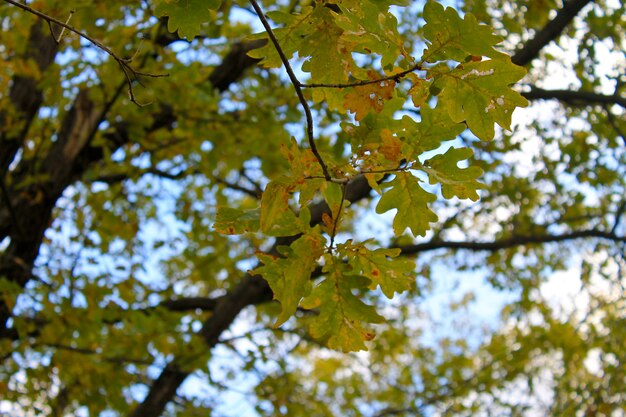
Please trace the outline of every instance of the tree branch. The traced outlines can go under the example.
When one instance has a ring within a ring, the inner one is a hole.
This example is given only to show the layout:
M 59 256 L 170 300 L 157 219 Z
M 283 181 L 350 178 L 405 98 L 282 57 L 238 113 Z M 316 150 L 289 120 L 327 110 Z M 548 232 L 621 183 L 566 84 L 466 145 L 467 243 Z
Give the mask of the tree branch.
M 206 342 L 209 350 L 218 344 L 220 336 L 232 323 L 242 310 L 248 306 L 266 302 L 272 299 L 272 293 L 268 283 L 259 276 L 245 274 L 240 283 L 230 292 L 219 300 L 212 314 L 204 324 L 199 334 Z M 153 383 L 145 399 L 133 411 L 129 416 L 134 417 L 157 417 L 161 415 L 166 405 L 174 396 L 178 388 L 193 370 L 183 370 L 179 367 L 176 358 L 164 368 L 159 376 Z M 371 189 L 364 176 L 358 176 L 346 186 L 345 199 L 352 203 L 369 196 Z M 320 223 L 324 214 L 331 213 L 325 201 L 310 206 L 311 218 L 311 225 Z M 288 245 L 297 239 L 299 235 L 294 236 L 277 238 L 271 252 L 276 253 L 277 247 Z
M 32 193 L 20 192 L 19 201 L 13 201 L 14 212 L 21 219 L 30 219 L 20 222 L 24 230 L 23 239 L 12 239 L 10 245 L 0 256 L 0 276 L 10 277 L 21 286 L 25 285 L 31 275 L 32 264 L 38 252 L 53 209 L 57 199 L 66 187 L 83 176 L 86 171 L 105 156 L 104 148 L 90 146 L 91 138 L 96 132 L 98 126 L 126 83 L 121 83 L 110 101 L 102 106 L 97 105 L 90 100 L 87 90 L 81 92 L 68 112 L 62 126 L 58 139 L 43 163 L 35 160 L 31 162 L 41 165 L 40 174 L 46 174 L 50 179 L 51 186 L 42 187 L 36 184 L 32 186 Z M 131 140 L 126 121 L 112 123 L 113 131 L 104 134 L 109 151 L 114 151 Z M 176 120 L 176 115 L 170 106 L 164 105 L 151 114 L 153 122 L 147 131 L 154 131 L 161 128 L 170 128 Z M 234 68 L 231 64 L 227 66 L 219 66 L 213 71 L 221 73 L 219 90 L 223 91 L 236 79 L 224 72 L 230 69 L 234 71 L 238 77 L 247 67 Z M 6 303 L 0 301 L 0 335 L 11 332 L 6 325 L 11 312 Z M 6 207 L 0 206 L 0 234 L 10 229 L 13 223 Z M 53 45 L 57 45 L 47 36 L 42 36 L 39 24 L 31 34 L 32 40 L 47 40 Z M 0 167 L 8 166 L 12 159 L 11 155 L 5 156 L 5 148 L 0 147 Z M 251 66 L 255 61 L 247 60 L 234 60 L 243 66 Z M 71 149 L 72 157 L 65 155 L 63 150 L 66 146 Z M 44 199 L 37 198 L 38 191 L 44 191 Z M 29 168 L 20 167 L 19 172 L 29 173 Z M 33 102 L 33 97 L 24 97 L 25 103 Z M 54 54 L 49 54 L 52 58 L 45 60 L 44 64 L 53 61 Z M 238 49 L 234 55 L 240 56 L 242 49 Z M 29 86 L 36 87 L 36 82 L 32 80 Z M 36 114 L 39 104 L 31 113 Z M 39 50 L 35 42 L 32 49 Z
M 176 299 L 163 300 L 156 305 L 152 306 L 127 310 L 119 308 L 119 312 L 115 305 L 106 308 L 115 310 L 112 313 L 122 316 L 127 313 L 144 313 L 148 314 L 158 309 L 165 309 L 171 312 L 182 313 L 200 310 L 203 312 L 210 312 L 214 310 L 223 296 L 219 296 L 214 298 L 208 297 L 188 297 Z M 40 328 L 48 324 L 48 321 L 37 316 L 33 317 L 13 316 L 17 319 L 27 321 L 35 324 L 35 329 L 27 334 L 21 334 L 14 328 L 8 328 L 0 329 L 0 340 L 18 340 L 27 337 L 31 338 L 39 336 L 40 332 Z M 121 319 L 119 317 L 108 320 L 103 320 L 103 323 L 109 325 L 120 323 Z
M 525 43 L 523 47 L 516 52 L 512 57 L 512 62 L 523 67 L 528 64 L 537 57 L 540 52 L 545 46 L 558 37 L 580 11 L 583 8 L 593 0 L 570 0 L 564 3 L 563 8 L 558 11 L 554 19 L 550 20 L 540 31 L 536 33 L 534 37 Z
M 350 83 L 341 84 L 341 83 L 336 84 L 314 83 L 309 84 L 299 83 L 300 87 L 305 88 L 345 88 L 363 86 L 388 81 L 394 81 L 398 82 L 402 78 L 411 73 L 415 71 L 423 70 L 422 63 L 419 63 L 414 65 L 408 69 L 395 74 L 389 76 L 383 77 L 373 80 L 363 80 Z
M 555 99 L 574 106 L 582 106 L 595 104 L 604 105 L 609 105 L 616 104 L 626 109 L 626 98 L 617 94 L 613 95 L 605 95 L 597 93 L 585 91 L 561 90 L 547 90 L 536 87 L 531 87 L 531 90 L 526 92 L 521 92 L 521 95 L 530 100 L 546 100 Z
M 249 0 L 266 31 L 278 54 L 284 66 L 304 111 L 306 119 L 307 135 L 309 145 L 318 162 L 327 181 L 332 179 L 327 167 L 318 151 L 314 140 L 313 123 L 312 113 L 307 101 L 302 93 L 301 84 L 297 78 L 274 33 L 256 0 Z
M 566 233 L 551 235 L 539 235 L 515 236 L 490 242 L 452 241 L 433 241 L 410 245 L 399 245 L 394 247 L 400 248 L 403 255 L 410 255 L 440 249 L 464 249 L 477 252 L 480 251 L 495 251 L 520 246 L 524 246 L 547 243 L 561 242 L 585 238 L 596 238 L 620 242 L 626 242 L 626 237 L 618 236 L 612 232 L 607 232 L 596 230 L 583 230 Z
M 130 66 L 131 59 L 123 59 L 116 54 L 109 48 L 94 38 L 85 33 L 74 28 L 68 24 L 46 14 L 14 0 L 3 0 L 6 2 L 38 17 L 46 21 L 50 25 L 53 23 L 69 31 L 78 35 L 86 40 L 109 55 L 117 62 L 125 76 L 128 88 L 128 92 L 130 101 L 141 107 L 145 105 L 137 102 L 134 96 L 132 82 L 140 76 L 150 77 L 154 78 L 159 77 L 165 77 L 170 74 L 154 74 L 137 71 Z M 58 43 L 58 40 L 51 34 L 55 42 Z
M 22 124 L 19 129 L 5 129 L 7 114 L 5 110 L 0 111 L 0 125 L 4 127 L 0 131 L 0 175 L 5 176 L 17 153 L 43 101 L 43 95 L 40 84 L 35 77 L 16 74 L 11 79 L 9 94 L 9 100 L 12 104 Z M 35 62 L 40 73 L 44 73 L 54 61 L 59 46 L 43 30 L 42 25 L 34 24 L 31 28 L 23 55 L 17 57 L 26 61 L 31 60 Z

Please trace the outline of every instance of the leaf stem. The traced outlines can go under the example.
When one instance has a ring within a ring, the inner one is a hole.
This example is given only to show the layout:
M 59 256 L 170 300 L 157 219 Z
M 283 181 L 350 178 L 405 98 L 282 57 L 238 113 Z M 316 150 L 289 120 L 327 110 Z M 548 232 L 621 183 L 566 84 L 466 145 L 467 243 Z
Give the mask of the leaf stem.
M 314 139 L 313 124 L 313 120 L 311 110 L 302 92 L 302 85 L 296 76 L 275 35 L 256 0 L 250 0 L 250 2 L 273 44 L 284 66 L 304 111 L 306 119 L 306 127 L 308 142 L 312 151 L 316 158 L 322 170 L 324 177 L 327 181 L 331 181 L 331 176 L 326 165 L 317 149 Z
M 374 80 L 364 80 L 351 83 L 340 84 L 314 83 L 309 84 L 299 83 L 300 88 L 347 88 L 352 87 L 369 85 L 392 80 L 398 82 L 402 78 L 411 73 L 423 69 L 421 62 L 414 65 L 408 69 L 401 72 Z
M 330 243 L 328 251 L 331 256 L 332 254 L 337 228 L 340 221 L 341 216 L 345 199 L 346 199 L 346 195 L 347 183 L 343 183 L 341 187 L 342 187 L 342 195 L 339 207 L 337 213 L 334 217 L 333 227 L 330 238 Z

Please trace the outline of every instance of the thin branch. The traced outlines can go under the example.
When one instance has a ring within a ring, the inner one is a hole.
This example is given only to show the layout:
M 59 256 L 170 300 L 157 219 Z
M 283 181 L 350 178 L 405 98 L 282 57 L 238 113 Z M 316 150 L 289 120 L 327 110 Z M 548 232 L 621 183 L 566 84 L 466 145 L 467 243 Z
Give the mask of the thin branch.
M 131 363 L 144 365 L 149 366 L 154 364 L 154 362 L 150 360 L 130 358 L 124 357 L 107 357 L 103 356 L 103 352 L 87 348 L 76 347 L 55 343 L 46 343 L 42 344 L 37 344 L 32 347 L 40 346 L 61 350 L 63 350 L 84 355 L 93 355 L 102 356 L 102 360 L 105 362 L 108 362 L 120 364 Z
M 46 14 L 14 0 L 3 0 L 6 2 L 38 17 L 46 21 L 50 25 L 53 23 L 60 26 L 64 29 L 76 34 L 83 38 L 112 57 L 117 62 L 125 76 L 128 89 L 129 99 L 136 105 L 140 107 L 146 106 L 136 101 L 133 91 L 132 82 L 142 76 L 155 78 L 168 76 L 170 74 L 154 74 L 137 71 L 130 66 L 131 59 L 125 59 L 120 57 L 109 48 L 97 40 L 83 32 L 76 29 L 68 24 Z M 54 40 L 58 43 L 61 40 L 56 38 L 52 35 Z
M 245 169 L 241 169 L 240 171 L 240 175 L 250 183 L 254 188 L 258 196 L 261 196 L 263 192 L 261 186 L 246 173 Z
M 188 297 L 186 298 L 175 299 L 169 300 L 165 300 L 159 303 L 157 307 L 163 307 L 170 311 L 179 312 L 183 312 L 193 310 L 197 310 L 210 311 L 214 310 L 221 297 L 214 298 L 204 297 Z
M 92 182 L 102 182 L 108 184 L 115 184 L 125 180 L 133 179 L 135 174 L 138 178 L 144 175 L 153 175 L 160 178 L 174 180 L 178 180 L 188 174 L 193 174 L 193 172 L 189 173 L 183 170 L 174 174 L 152 167 L 151 168 L 141 169 L 136 169 L 131 172 L 112 174 L 104 174 L 92 180 Z
M 336 235 L 337 228 L 340 221 L 343 208 L 345 200 L 346 194 L 347 182 L 346 184 L 342 184 L 341 189 L 342 187 L 342 192 L 340 204 L 337 213 L 334 217 L 333 222 L 333 226 L 332 231 L 330 237 L 330 242 L 328 250 L 328 253 L 332 255 L 333 248 Z M 332 216 L 332 211 L 331 214 Z
M 152 306 L 126 310 L 121 308 L 107 307 L 111 313 L 117 313 L 121 316 L 128 313 L 141 313 L 150 314 L 158 309 L 164 309 L 170 312 L 180 313 L 191 312 L 198 310 L 205 312 L 210 312 L 214 310 L 223 296 L 219 296 L 214 298 L 206 297 L 190 297 L 164 300 L 156 305 Z M 33 338 L 39 336 L 41 328 L 49 323 L 47 321 L 36 316 L 34 317 L 15 316 L 15 319 L 28 321 L 35 324 L 35 329 L 25 334 L 20 334 L 16 328 L 0 329 L 0 340 L 19 340 L 28 337 Z M 122 320 L 118 316 L 109 320 L 104 320 L 103 323 L 109 325 L 113 325 L 118 323 Z
M 565 3 L 562 9 L 559 10 L 554 18 L 547 23 L 541 30 L 537 32 L 533 38 L 525 43 L 523 47 L 516 52 L 512 57 L 512 62 L 523 67 L 528 64 L 539 55 L 539 53 L 544 47 L 557 38 L 576 16 L 582 8 L 588 4 L 593 0 L 570 0 Z
M 518 236 L 487 242 L 457 241 L 432 241 L 410 245 L 400 245 L 395 247 L 400 248 L 403 255 L 410 255 L 440 249 L 464 249 L 472 251 L 495 251 L 520 246 L 567 241 L 584 238 L 596 238 L 609 240 L 619 242 L 626 242 L 626 237 L 617 235 L 611 232 L 607 232 L 596 230 L 582 230 L 567 233 L 551 235 L 540 235 Z
M 262 193 L 256 190 L 252 190 L 245 187 L 241 185 L 234 183 L 228 181 L 218 177 L 214 177 L 215 182 L 223 185 L 231 189 L 242 192 L 256 199 L 260 199 Z
M 611 95 L 607 95 L 586 91 L 562 90 L 546 90 L 536 87 L 532 87 L 530 91 L 521 93 L 521 95 L 530 100 L 544 100 L 555 99 L 571 105 L 587 105 L 594 104 L 609 105 L 616 104 L 626 109 L 626 97 L 623 97 L 617 94 Z
M 392 80 L 396 82 L 401 81 L 399 80 L 412 72 L 422 70 L 423 68 L 421 63 L 417 63 L 410 68 L 404 71 L 388 76 L 373 80 L 365 80 L 359 81 L 352 83 L 340 84 L 334 84 L 316 83 L 306 84 L 300 83 L 299 86 L 303 88 L 345 88 L 361 86 L 379 83 Z
M 58 36 L 55 35 L 54 32 L 51 21 L 47 20 L 47 23 L 51 34 L 54 40 L 57 44 L 57 45 L 61 43 L 60 42 L 66 29 L 64 26 Z M 68 25 L 72 17 L 75 12 L 76 11 L 72 9 L 70 12 L 65 24 Z
M 325 163 L 322 158 L 318 150 L 314 141 L 313 120 L 311 110 L 304 96 L 301 88 L 301 84 L 297 78 L 272 29 L 269 24 L 256 0 L 250 0 L 251 4 L 264 27 L 278 54 L 284 66 L 301 104 L 304 110 L 306 119 L 306 126 L 308 141 L 311 149 L 322 169 L 325 179 L 329 181 L 332 178 Z

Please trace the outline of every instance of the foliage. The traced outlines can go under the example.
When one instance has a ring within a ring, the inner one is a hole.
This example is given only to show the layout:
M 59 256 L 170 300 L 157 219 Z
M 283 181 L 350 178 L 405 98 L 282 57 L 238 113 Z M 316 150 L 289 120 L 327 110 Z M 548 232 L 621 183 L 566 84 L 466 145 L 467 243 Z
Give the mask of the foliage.
M 18 415 L 315 415 L 481 415 L 490 414 L 619 415 L 626 405 L 624 283 L 626 145 L 624 115 L 624 5 L 572 0 L 561 6 L 552 1 L 468 0 L 455 9 L 433 1 L 384 0 L 242 1 L 155 0 L 142 2 L 38 0 L 27 4 L 4 0 L 1 19 L 0 138 L 0 411 Z M 553 287 L 559 279 L 578 285 L 572 306 Z M 486 322 L 479 312 L 494 303 L 499 319 Z M 445 305 L 438 305 L 440 291 L 450 291 Z M 479 275 L 486 283 L 463 284 Z

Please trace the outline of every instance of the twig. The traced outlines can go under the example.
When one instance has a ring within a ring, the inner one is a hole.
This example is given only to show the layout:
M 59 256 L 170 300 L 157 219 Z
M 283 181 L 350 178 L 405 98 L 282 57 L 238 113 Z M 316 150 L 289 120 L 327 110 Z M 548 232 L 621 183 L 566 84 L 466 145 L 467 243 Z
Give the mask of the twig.
M 408 166 L 404 167 L 384 169 L 377 169 L 357 171 L 359 172 L 349 177 L 339 178 L 331 178 L 329 181 L 343 186 L 344 185 L 348 184 L 351 180 L 357 176 L 367 174 L 378 174 L 376 173 L 386 174 L 409 171 L 416 168 L 412 166 Z M 312 175 L 303 177 L 305 180 L 318 179 L 325 179 L 325 177 L 320 175 Z
M 216 182 L 225 186 L 228 188 L 242 192 L 256 199 L 260 199 L 260 194 L 258 191 L 249 189 L 241 185 L 234 183 L 230 182 L 226 180 L 216 176 L 214 178 Z
M 245 179 L 253 186 L 255 191 L 258 196 L 262 195 L 263 191 L 260 185 L 255 181 L 247 175 L 246 171 L 242 168 L 240 171 L 240 175 Z
M 621 106 L 622 108 L 626 108 L 626 98 L 618 94 L 608 95 L 601 94 L 589 91 L 582 91 L 559 89 L 561 90 L 547 90 L 533 86 L 531 86 L 531 90 L 529 91 L 519 93 L 529 100 L 546 100 L 555 99 L 574 106 L 579 105 L 586 105 L 599 104 L 605 106 L 615 104 Z
M 256 0 L 250 0 L 250 2 L 273 44 L 284 66 L 304 111 L 306 119 L 306 128 L 309 145 L 321 168 L 325 179 L 329 182 L 332 178 L 324 161 L 318 151 L 314 141 L 313 120 L 311 110 L 302 92 L 300 81 L 297 78 L 274 33 Z
M 32 345 L 37 348 L 38 346 L 61 350 L 75 353 L 83 355 L 95 355 L 100 357 L 105 362 L 115 363 L 122 364 L 127 363 L 131 363 L 149 366 L 149 365 L 153 365 L 153 361 L 144 359 L 140 359 L 123 357 L 110 357 L 104 356 L 104 353 L 97 350 L 86 348 L 70 346 L 57 343 L 40 343 Z
M 78 35 L 86 40 L 112 57 L 116 61 L 123 71 L 128 87 L 129 100 L 139 107 L 146 106 L 136 101 L 133 91 L 132 82 L 142 76 L 156 78 L 169 76 L 169 74 L 154 74 L 137 71 L 129 65 L 132 59 L 125 59 L 120 57 L 109 48 L 100 42 L 85 33 L 74 28 L 68 24 L 46 14 L 14 0 L 3 0 L 6 2 L 38 17 L 46 21 L 50 25 L 53 23 L 69 31 Z M 55 38 L 52 33 L 54 40 L 58 43 L 60 39 Z
M 340 204 L 336 215 L 333 222 L 333 226 L 332 231 L 330 237 L 330 244 L 328 249 L 328 253 L 332 255 L 332 254 L 337 228 L 340 221 L 344 203 L 345 202 L 347 183 L 342 184 L 342 194 Z
M 393 75 L 373 80 L 364 80 L 352 83 L 340 84 L 335 84 L 315 83 L 307 84 L 299 83 L 300 88 L 345 88 L 369 85 L 392 80 L 398 82 L 402 78 L 411 73 L 415 71 L 422 70 L 423 68 L 421 63 L 418 63 L 408 69 Z
M 512 62 L 517 65 L 524 66 L 528 64 L 539 55 L 540 52 L 545 46 L 558 37 L 584 7 L 593 0 L 570 0 L 565 2 L 563 6 L 557 13 L 555 17 L 551 20 L 540 30 L 535 33 L 534 37 L 526 42 L 512 57 Z
M 57 46 L 60 42 L 66 29 L 64 26 L 58 36 L 55 36 L 52 26 L 51 21 L 47 20 L 47 23 L 51 34 L 54 40 L 57 44 Z M 68 17 L 65 23 L 67 25 L 75 12 L 73 9 L 71 9 Z

